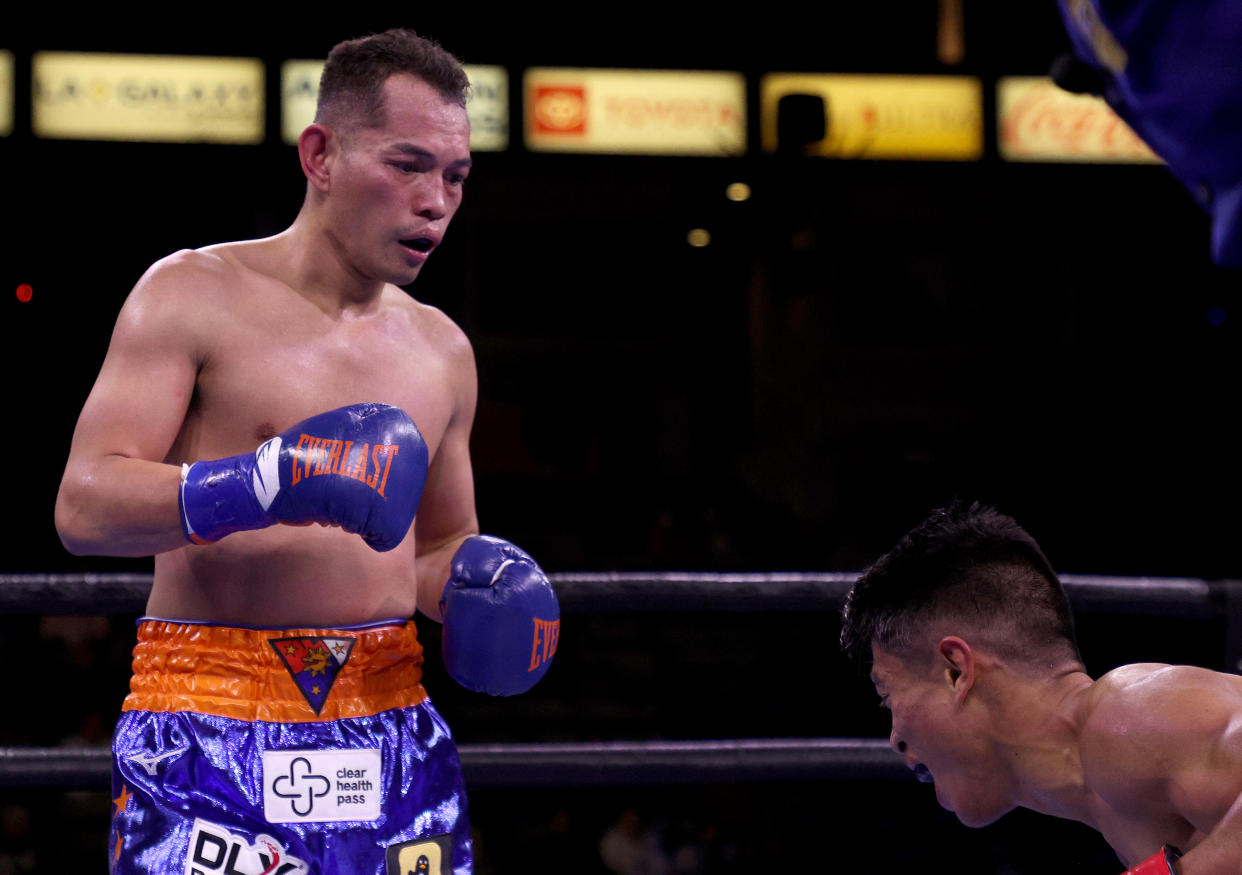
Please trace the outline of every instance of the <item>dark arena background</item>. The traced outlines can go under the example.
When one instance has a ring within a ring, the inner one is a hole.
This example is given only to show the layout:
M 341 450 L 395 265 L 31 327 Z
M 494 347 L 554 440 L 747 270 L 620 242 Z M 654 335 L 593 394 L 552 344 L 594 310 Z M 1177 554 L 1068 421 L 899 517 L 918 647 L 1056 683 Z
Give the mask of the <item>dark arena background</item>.
M 5 228 L 0 246 L 4 525 L 0 572 L 9 586 L 39 575 L 149 574 L 152 561 L 71 557 L 57 540 L 52 512 L 73 429 L 126 294 L 149 264 L 174 250 L 279 232 L 295 217 L 305 185 L 294 150 L 279 139 L 280 62 L 323 58 L 335 41 L 395 26 L 413 26 L 471 63 L 505 67 L 510 87 L 509 147 L 477 152 L 462 211 L 411 293 L 454 317 L 473 341 L 481 386 L 473 449 L 481 526 L 525 546 L 551 574 L 691 572 L 706 575 L 857 572 L 934 507 L 957 497 L 985 500 L 1018 517 L 1065 575 L 1186 578 L 1204 583 L 1202 604 L 1163 606 L 1126 597 L 1077 601 L 1080 644 L 1093 675 L 1128 661 L 1174 661 L 1236 671 L 1237 604 L 1226 581 L 1241 574 L 1237 401 L 1242 275 L 1211 264 L 1208 219 L 1164 166 L 1004 161 L 998 150 L 994 89 L 1003 76 L 1043 76 L 1069 45 L 1052 1 L 964 2 L 959 25 L 942 21 L 956 2 L 803 5 L 544 8 L 319 13 L 282 6 L 190 7 L 143 16 L 117 6 L 82 20 L 40 9 L 0 34 L 13 59 L 14 124 L 0 142 Z M 1088 828 L 1019 811 L 983 830 L 966 830 L 906 773 L 778 768 L 659 777 L 639 764 L 605 779 L 480 780 L 471 797 L 480 873 L 899 871 L 930 864 L 965 872 L 1120 872 L 1111 850 Z M 837 651 L 839 599 L 698 598 L 645 601 L 659 580 L 622 602 L 579 581 L 566 605 L 558 659 L 541 686 L 521 698 L 494 700 L 456 688 L 438 663 L 439 627 L 423 622 L 429 690 L 463 746 L 554 743 L 887 738 L 887 715 Z M 31 57 L 40 50 L 257 57 L 267 66 L 267 138 L 253 146 L 38 139 L 31 130 Z M 523 143 L 522 73 L 531 67 L 734 71 L 747 77 L 748 149 L 732 158 L 537 153 Z M 983 82 L 984 151 L 976 161 L 825 159 L 760 148 L 760 77 L 773 72 L 963 75 Z M 5 656 L 0 748 L 105 746 L 126 689 L 136 607 L 81 614 L 0 601 L 0 650 Z M 111 798 L 101 772 L 76 782 L 0 784 L 0 872 L 102 872 L 107 862 Z M 724 196 L 737 181 L 751 188 L 744 203 Z M 710 232 L 710 246 L 687 245 L 693 228 Z M 628 847 L 631 868 L 609 862 Z

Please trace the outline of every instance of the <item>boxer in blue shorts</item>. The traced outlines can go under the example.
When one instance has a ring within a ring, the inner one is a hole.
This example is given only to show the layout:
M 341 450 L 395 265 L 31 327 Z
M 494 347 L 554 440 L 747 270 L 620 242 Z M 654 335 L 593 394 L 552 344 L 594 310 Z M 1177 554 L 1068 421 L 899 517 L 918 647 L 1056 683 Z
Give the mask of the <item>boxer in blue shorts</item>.
M 471 859 L 464 789 L 451 735 L 419 684 L 420 652 L 412 623 L 342 629 L 259 630 L 147 620 L 140 625 L 133 683 L 115 737 L 114 785 L 118 796 L 113 850 L 120 870 L 150 872 L 308 872 L 384 871 L 417 871 L 417 858 L 426 856 L 430 872 Z M 418 793 L 403 792 L 412 783 L 421 787 Z
M 525 691 L 546 672 L 560 630 L 555 595 L 534 559 L 507 541 L 478 534 L 469 446 L 478 385 L 470 343 L 448 317 L 404 292 L 441 240 L 458 207 L 471 165 L 464 74 L 455 57 L 410 31 L 391 31 L 337 45 L 325 64 L 316 119 L 299 137 L 298 153 L 307 184 L 303 206 L 291 227 L 272 237 L 177 252 L 150 267 L 121 309 L 104 364 L 78 421 L 56 508 L 57 528 L 67 549 L 81 555 L 155 556 L 154 583 L 135 651 L 134 678 L 114 740 L 113 824 L 108 846 L 112 872 L 256 873 L 285 872 L 471 872 L 472 865 L 464 791 L 453 741 L 422 688 L 414 612 L 444 624 L 443 655 L 449 673 L 468 688 L 503 695 Z

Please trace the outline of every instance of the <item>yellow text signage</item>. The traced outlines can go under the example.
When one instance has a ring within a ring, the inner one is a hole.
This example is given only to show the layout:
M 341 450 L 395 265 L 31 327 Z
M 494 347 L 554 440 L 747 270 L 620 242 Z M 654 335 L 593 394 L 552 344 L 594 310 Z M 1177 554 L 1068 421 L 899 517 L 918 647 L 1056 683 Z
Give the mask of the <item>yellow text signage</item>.
M 741 155 L 746 150 L 746 88 L 744 76 L 739 73 L 535 68 L 527 71 L 524 83 L 527 147 L 536 151 L 659 155 Z
M 264 135 L 264 69 L 257 59 L 41 52 L 33 57 L 34 88 L 31 120 L 36 136 L 55 138 L 179 142 L 260 143 Z
M 1013 161 L 1151 163 L 1159 163 L 1160 159 L 1101 98 L 1069 93 L 1056 86 L 1050 79 L 1039 77 L 1010 77 L 1000 80 L 998 87 L 998 143 L 1001 157 Z
M 471 126 L 470 148 L 474 151 L 501 151 L 508 147 L 508 86 L 507 73 L 503 67 L 479 65 L 463 65 L 471 85 L 467 101 L 467 111 Z M 325 62 L 317 60 L 295 60 L 285 62 L 281 69 L 282 92 L 281 123 L 283 142 L 295 145 L 301 133 L 314 119 L 317 104 L 319 81 Z
M 765 151 L 777 151 L 778 109 L 782 96 L 805 95 L 823 99 L 825 138 L 806 146 L 806 154 L 838 158 L 875 159 L 974 160 L 983 156 L 982 84 L 973 77 L 938 76 L 770 74 L 761 83 L 761 130 Z

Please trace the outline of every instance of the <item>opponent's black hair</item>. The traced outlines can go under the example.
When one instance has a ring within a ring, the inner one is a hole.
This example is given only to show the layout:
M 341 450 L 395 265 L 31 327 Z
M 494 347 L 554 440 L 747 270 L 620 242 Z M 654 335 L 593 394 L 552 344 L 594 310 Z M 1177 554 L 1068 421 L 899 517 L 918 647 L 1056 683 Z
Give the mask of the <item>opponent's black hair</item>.
M 378 127 L 384 123 L 384 84 L 392 74 L 407 73 L 427 82 L 447 101 L 465 106 L 469 82 L 459 59 L 432 40 L 407 29 L 392 29 L 385 32 L 338 43 L 330 52 L 321 75 L 315 121 L 326 124 L 339 124 L 355 117 L 363 126 Z
M 987 632 L 989 644 L 1012 658 L 1030 660 L 1050 655 L 1071 657 L 1080 662 L 1071 610 L 1060 581 L 1039 545 L 1014 519 L 988 506 L 958 502 L 937 510 L 876 561 L 858 579 L 847 596 L 842 614 L 841 646 L 851 661 L 866 672 L 872 661 L 872 642 L 888 652 L 901 653 L 913 640 L 919 629 L 931 621 L 958 624 L 965 634 Z

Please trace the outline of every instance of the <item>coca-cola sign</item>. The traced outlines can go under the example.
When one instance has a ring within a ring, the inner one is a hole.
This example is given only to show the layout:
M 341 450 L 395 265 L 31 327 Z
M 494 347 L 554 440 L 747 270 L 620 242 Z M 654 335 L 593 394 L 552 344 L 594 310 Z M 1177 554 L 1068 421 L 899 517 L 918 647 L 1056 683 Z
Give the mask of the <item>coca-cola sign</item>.
M 1122 163 L 1159 163 L 1160 159 L 1102 99 L 1092 96 L 1072 94 L 1057 87 L 1050 79 L 1038 77 L 1009 77 L 1001 80 L 998 87 L 999 148 L 1003 159 L 1017 161 L 1111 162 Z

